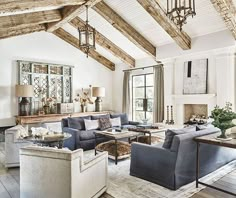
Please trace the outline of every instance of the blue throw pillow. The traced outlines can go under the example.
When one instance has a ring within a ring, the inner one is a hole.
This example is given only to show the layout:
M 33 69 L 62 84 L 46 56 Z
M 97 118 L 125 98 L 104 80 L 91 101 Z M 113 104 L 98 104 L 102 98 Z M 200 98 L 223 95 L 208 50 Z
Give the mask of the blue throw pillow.
M 163 144 L 162 147 L 166 149 L 170 149 L 171 146 L 175 135 L 178 135 L 190 132 L 196 131 L 196 127 L 186 127 L 186 128 L 175 130 L 168 129 L 165 133 L 165 139 Z
M 120 117 L 121 121 L 121 125 L 128 125 L 129 123 L 128 117 L 126 113 L 121 113 L 119 114 L 111 114 L 111 118 L 115 118 Z
M 85 130 L 84 118 L 85 119 L 91 120 L 90 119 L 92 118 L 89 116 L 85 116 L 83 117 L 69 117 L 68 120 L 68 127 L 71 128 L 81 130 Z

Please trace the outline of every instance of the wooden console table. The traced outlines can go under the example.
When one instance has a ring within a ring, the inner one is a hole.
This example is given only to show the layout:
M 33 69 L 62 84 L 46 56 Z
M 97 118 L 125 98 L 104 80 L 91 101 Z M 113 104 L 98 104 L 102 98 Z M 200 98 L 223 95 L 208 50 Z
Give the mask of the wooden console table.
M 112 111 L 103 111 L 101 112 L 81 112 L 69 114 L 52 114 L 40 115 L 22 116 L 16 116 L 16 124 L 34 124 L 38 123 L 53 122 L 58 122 L 62 120 L 63 118 L 72 117 L 79 117 L 91 115 L 95 115 L 108 114 L 112 113 Z
M 200 160 L 199 153 L 200 155 L 199 150 L 200 144 L 205 144 L 214 145 L 218 146 L 231 148 L 236 149 L 236 139 L 233 139 L 228 141 L 224 141 L 216 139 L 217 136 L 221 134 L 219 133 L 217 134 L 212 134 L 198 137 L 194 138 L 197 144 L 197 148 L 196 165 L 196 188 L 198 188 L 198 185 L 201 184 L 208 187 L 231 195 L 236 196 L 236 194 L 232 192 L 230 192 L 226 190 L 216 187 L 212 185 L 207 184 L 203 182 L 199 181 L 199 167 L 200 165 L 199 158 Z

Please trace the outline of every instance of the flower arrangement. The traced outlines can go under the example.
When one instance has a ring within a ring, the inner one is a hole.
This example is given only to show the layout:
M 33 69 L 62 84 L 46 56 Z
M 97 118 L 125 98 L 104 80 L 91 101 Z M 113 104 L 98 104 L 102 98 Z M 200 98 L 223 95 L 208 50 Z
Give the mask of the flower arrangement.
M 52 97 L 46 98 L 48 97 L 43 97 L 41 100 L 41 101 L 43 104 L 43 106 L 50 106 L 54 105 L 56 101 L 56 97 Z
M 221 128 L 221 135 L 217 138 L 227 138 L 225 133 L 227 129 L 231 128 L 235 126 L 236 125 L 232 123 L 233 118 L 234 119 L 236 119 L 236 113 L 232 111 L 232 104 L 228 102 L 227 102 L 225 107 L 221 108 L 218 106 L 216 106 L 212 112 L 210 117 L 214 119 L 214 121 L 212 123 L 214 126 L 219 128 L 220 130 Z
M 86 106 L 86 104 L 93 104 L 93 100 L 92 102 L 91 98 L 89 94 L 89 91 L 85 91 L 82 87 L 82 93 L 78 93 L 76 98 L 74 99 L 76 102 L 80 102 L 81 105 Z M 91 84 L 89 87 L 91 88 Z

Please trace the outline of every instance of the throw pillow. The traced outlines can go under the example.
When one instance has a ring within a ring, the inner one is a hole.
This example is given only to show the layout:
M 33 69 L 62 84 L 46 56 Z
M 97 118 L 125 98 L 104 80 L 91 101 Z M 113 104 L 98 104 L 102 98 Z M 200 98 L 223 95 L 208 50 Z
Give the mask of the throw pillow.
M 85 128 L 87 131 L 90 130 L 94 130 L 99 128 L 99 124 L 98 120 L 92 120 L 84 119 Z
M 86 116 L 82 117 L 69 117 L 68 120 L 68 127 L 71 128 L 81 130 L 85 130 L 84 118 L 85 119 L 89 120 L 92 118 L 89 116 Z
M 111 118 L 115 118 L 120 117 L 121 121 L 121 125 L 128 125 L 129 123 L 128 117 L 126 113 L 122 113 L 120 114 L 111 114 Z
M 187 127 L 182 129 L 176 130 L 172 130 L 168 129 L 165 133 L 165 139 L 162 147 L 166 149 L 170 149 L 171 146 L 175 135 L 177 135 L 184 134 L 184 133 L 196 131 L 196 127 Z
M 100 130 L 104 130 L 112 127 L 112 125 L 110 121 L 110 118 L 100 118 L 98 119 L 99 123 L 99 126 Z
M 121 121 L 120 117 L 116 117 L 118 118 L 111 118 L 110 120 L 112 127 L 120 127 L 121 125 Z

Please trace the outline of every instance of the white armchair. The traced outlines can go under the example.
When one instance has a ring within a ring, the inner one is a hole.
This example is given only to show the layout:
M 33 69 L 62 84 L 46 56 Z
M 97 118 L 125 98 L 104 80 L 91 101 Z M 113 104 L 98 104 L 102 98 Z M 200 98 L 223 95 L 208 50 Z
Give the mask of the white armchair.
M 25 198 L 94 198 L 98 197 L 106 191 L 107 187 L 107 176 L 108 156 L 107 152 L 103 152 L 84 164 L 83 155 L 83 150 L 80 149 L 73 151 L 61 149 L 57 149 L 45 147 L 30 146 L 20 149 L 20 197 Z
M 22 132 L 27 132 L 23 126 L 19 125 L 18 125 L 16 126 L 15 126 L 6 130 L 5 131 L 5 167 L 18 167 L 19 165 L 19 152 L 20 148 L 31 145 L 32 143 L 24 141 L 25 140 L 19 140 L 19 138 Z

